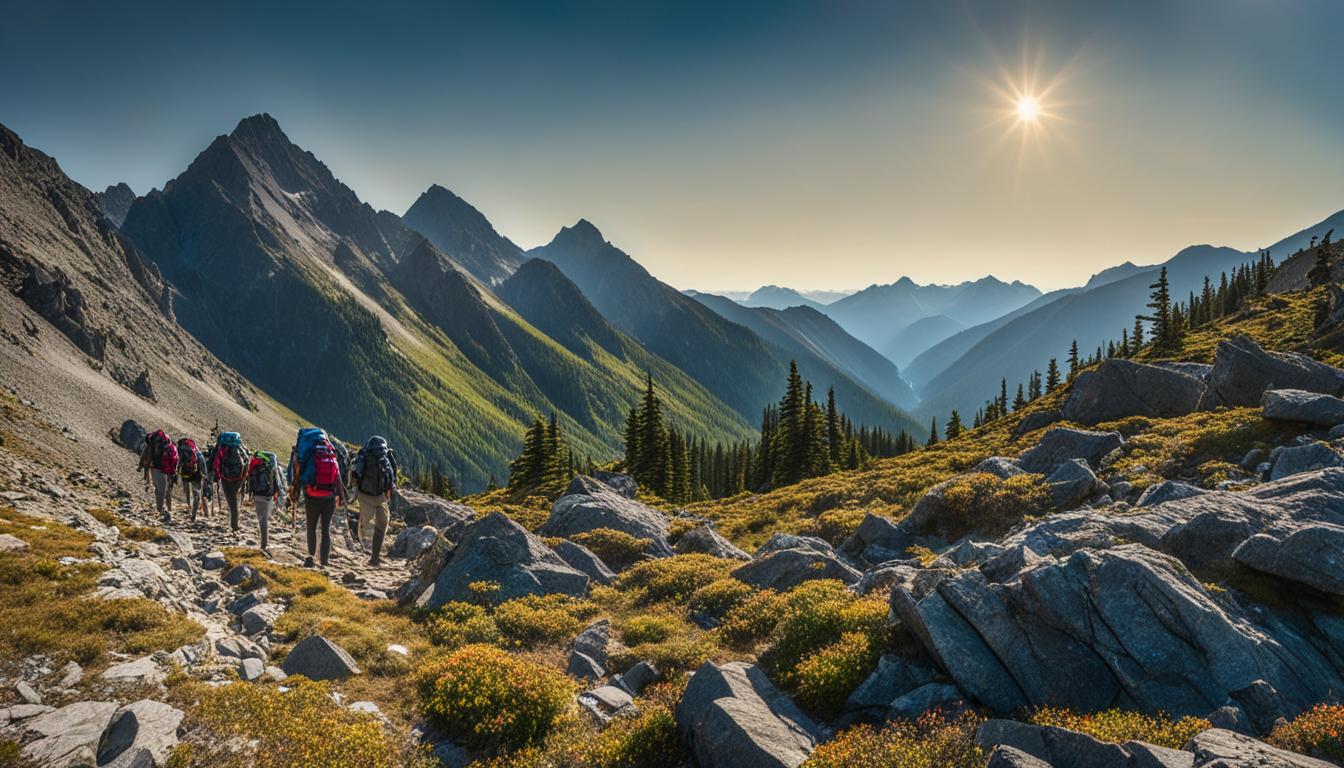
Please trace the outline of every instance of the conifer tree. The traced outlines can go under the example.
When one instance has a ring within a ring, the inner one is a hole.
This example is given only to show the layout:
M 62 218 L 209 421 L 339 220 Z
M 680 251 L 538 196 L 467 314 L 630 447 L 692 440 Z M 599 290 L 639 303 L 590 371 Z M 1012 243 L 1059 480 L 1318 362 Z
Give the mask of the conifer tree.
M 1152 337 L 1154 345 L 1160 349 L 1170 349 L 1175 339 L 1171 313 L 1172 309 L 1169 292 L 1169 285 L 1165 267 L 1162 267 L 1157 281 L 1149 286 L 1151 290 L 1150 301 L 1146 306 L 1152 312 L 1147 315 L 1140 315 L 1135 318 L 1152 323 Z
M 1308 277 L 1311 287 L 1317 287 L 1331 283 L 1331 257 L 1332 253 L 1331 244 L 1333 229 L 1325 234 L 1317 251 L 1315 263 L 1308 273 Z
M 961 419 L 957 410 L 952 409 L 948 420 L 946 424 L 945 435 L 947 440 L 953 440 L 960 436 L 963 429 Z
M 1040 398 L 1043 394 L 1042 385 L 1042 378 L 1039 370 L 1034 370 L 1029 378 L 1028 389 L 1028 401 L 1034 401 Z
M 1012 408 L 1015 413 L 1019 411 L 1026 406 L 1027 401 L 1024 392 L 1023 385 L 1019 382 L 1017 389 L 1016 395 L 1014 399 Z
M 826 415 L 827 446 L 830 464 L 834 467 L 842 466 L 843 450 L 840 418 L 835 398 L 834 387 L 828 387 Z
M 1068 378 L 1071 382 L 1075 378 L 1081 367 L 1081 361 L 1078 348 L 1077 340 L 1075 338 L 1071 344 L 1067 360 L 1069 367 Z
M 929 431 L 929 436 L 925 446 L 930 447 L 938 444 L 939 440 L 936 419 L 931 419 Z
M 1053 392 L 1060 386 L 1060 373 L 1058 364 L 1056 358 L 1051 357 L 1049 361 L 1046 375 L 1045 388 L 1046 392 Z

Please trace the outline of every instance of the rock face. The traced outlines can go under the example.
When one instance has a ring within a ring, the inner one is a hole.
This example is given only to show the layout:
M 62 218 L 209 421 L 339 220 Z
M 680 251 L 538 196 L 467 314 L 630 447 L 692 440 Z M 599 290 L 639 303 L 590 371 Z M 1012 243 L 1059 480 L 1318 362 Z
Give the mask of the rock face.
M 1123 440 L 1118 432 L 1099 432 L 1060 427 L 1046 432 L 1036 446 L 1024 452 L 1017 462 L 1021 469 L 1031 473 L 1048 474 L 1061 464 L 1072 459 L 1083 459 L 1093 467 L 1098 467 L 1105 456 L 1123 444 Z
M 1221 729 L 1212 729 L 1196 735 L 1186 747 L 1193 753 L 1195 768 L 1331 768 L 1334 764 L 1271 747 L 1250 737 Z
M 1116 358 L 1104 360 L 1095 370 L 1085 372 L 1076 378 L 1062 407 L 1062 415 L 1067 420 L 1088 425 L 1132 416 L 1173 417 L 1187 414 L 1196 410 L 1206 389 L 1204 381 L 1177 370 Z
M 452 542 L 458 541 L 467 525 L 476 519 L 476 513 L 468 506 L 410 489 L 399 489 L 394 497 L 392 514 L 401 516 L 408 527 L 423 526 L 431 526 Z
M 23 729 L 37 738 L 24 746 L 21 756 L 37 765 L 54 766 L 95 765 L 99 742 L 105 729 L 118 707 L 116 703 L 87 701 L 72 704 L 23 721 Z
M 360 673 L 360 669 L 353 658 L 340 646 L 319 635 L 311 635 L 294 646 L 286 657 L 281 668 L 288 675 L 301 675 L 316 681 L 343 679 Z
M 622 494 L 606 484 L 592 478 L 580 475 L 575 477 L 566 491 L 555 503 L 549 518 L 539 531 L 546 535 L 566 537 L 600 528 L 617 530 L 652 542 L 648 549 L 649 553 L 661 557 L 671 556 L 673 552 L 667 542 L 669 520 L 666 515 Z
M 584 546 L 568 540 L 560 540 L 553 549 L 568 565 L 588 576 L 593 582 L 604 585 L 611 585 L 616 580 L 616 573 L 611 570 L 600 557 Z
M 819 740 L 819 728 L 769 681 L 759 668 L 738 661 L 718 666 L 706 661 L 693 675 L 675 709 L 678 730 L 699 768 L 796 768 L 806 760 Z
M 1265 392 L 1261 403 L 1264 417 L 1270 419 L 1309 424 L 1325 427 L 1332 427 L 1344 423 L 1344 400 L 1334 396 L 1293 389 L 1272 389 Z
M 1307 444 L 1277 449 L 1272 455 L 1272 465 L 1269 475 L 1271 481 L 1282 479 L 1289 476 L 1324 468 L 1344 466 L 1344 459 L 1329 445 L 1319 442 L 1312 442 Z
M 184 717 L 182 710 L 160 702 L 144 699 L 122 707 L 114 713 L 99 743 L 97 762 L 99 766 L 165 765 L 169 755 L 178 742 L 178 729 Z
M 786 591 L 808 580 L 821 579 L 838 579 L 849 585 L 858 581 L 861 574 L 832 555 L 810 549 L 797 548 L 778 550 L 767 554 L 737 568 L 729 575 L 755 587 Z
M 1209 386 L 1200 404 L 1201 409 L 1211 409 L 1220 406 L 1259 406 L 1266 389 L 1293 389 L 1338 396 L 1344 388 L 1344 371 L 1321 363 L 1299 354 L 1266 351 L 1249 337 L 1238 336 L 1218 344 L 1214 365 L 1209 377 Z
M 1323 523 L 1302 525 L 1281 538 L 1259 533 L 1244 542 L 1233 552 L 1234 560 L 1246 566 L 1333 595 L 1344 596 L 1344 527 Z
M 501 513 L 495 512 L 467 526 L 461 541 L 435 579 L 432 587 L 421 594 L 417 601 L 419 607 L 435 609 L 450 601 L 469 599 L 468 584 L 478 581 L 491 581 L 501 585 L 498 597 L 502 601 L 530 594 L 562 593 L 577 596 L 586 593 L 589 577 L 570 566 L 537 537 Z
M 675 546 L 675 551 L 680 554 L 693 553 L 701 553 L 727 559 L 751 560 L 751 556 L 724 538 L 710 524 L 705 523 L 683 534 Z

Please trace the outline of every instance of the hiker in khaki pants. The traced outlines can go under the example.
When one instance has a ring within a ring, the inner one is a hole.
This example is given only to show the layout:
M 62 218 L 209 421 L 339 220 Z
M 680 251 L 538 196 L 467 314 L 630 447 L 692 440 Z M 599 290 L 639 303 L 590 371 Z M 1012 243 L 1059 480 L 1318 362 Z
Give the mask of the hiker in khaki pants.
M 376 566 L 381 564 L 381 553 L 389 518 L 390 503 L 392 498 L 392 490 L 384 494 L 372 495 L 357 490 L 357 500 L 359 511 L 359 528 L 361 539 L 367 531 L 372 531 L 371 557 L 368 565 Z
M 371 532 L 372 536 L 371 557 L 368 564 L 375 567 L 381 563 L 381 551 L 389 519 L 390 503 L 396 486 L 397 468 L 394 454 L 384 438 L 375 435 L 361 448 L 352 465 L 351 472 L 359 509 L 358 538 L 362 539 L 365 534 Z

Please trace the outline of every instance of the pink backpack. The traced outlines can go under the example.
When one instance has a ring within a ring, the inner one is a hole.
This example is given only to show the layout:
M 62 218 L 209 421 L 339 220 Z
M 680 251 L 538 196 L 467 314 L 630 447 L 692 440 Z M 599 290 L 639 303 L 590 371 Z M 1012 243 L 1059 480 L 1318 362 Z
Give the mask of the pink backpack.
M 173 442 L 169 441 L 163 445 L 161 451 L 159 465 L 157 469 L 167 475 L 176 475 L 179 463 L 179 454 L 176 446 Z
M 340 471 L 335 452 L 329 443 L 325 441 L 314 448 L 311 459 L 313 466 L 313 480 L 305 488 L 305 494 L 310 497 L 317 498 L 323 498 L 335 496 L 339 489 Z

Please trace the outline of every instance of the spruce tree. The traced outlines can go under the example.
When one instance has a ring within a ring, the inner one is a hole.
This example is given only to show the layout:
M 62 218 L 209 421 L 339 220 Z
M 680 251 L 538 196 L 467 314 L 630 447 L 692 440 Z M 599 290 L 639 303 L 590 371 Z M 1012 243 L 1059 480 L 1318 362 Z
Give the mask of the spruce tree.
M 930 447 L 938 444 L 939 440 L 936 419 L 931 419 L 929 431 L 929 436 L 925 446 Z
M 1071 344 L 1067 360 L 1069 367 L 1068 378 L 1071 382 L 1075 378 L 1081 367 L 1081 361 L 1078 348 L 1077 340 L 1075 338 Z
M 830 386 L 827 395 L 826 418 L 827 445 L 830 465 L 836 467 L 842 466 L 842 456 L 843 450 L 840 418 L 835 399 L 834 387 Z
M 1318 287 L 1331 283 L 1331 257 L 1332 253 L 1331 242 L 1333 229 L 1325 234 L 1317 251 L 1316 258 L 1314 265 L 1308 273 L 1308 277 L 1311 287 Z
M 1155 347 L 1163 350 L 1170 349 L 1174 341 L 1174 330 L 1172 322 L 1172 312 L 1166 268 L 1160 270 L 1158 281 L 1149 286 L 1151 290 L 1150 301 L 1146 306 L 1152 312 L 1147 315 L 1137 315 L 1136 319 L 1148 321 L 1152 324 L 1151 335 Z
M 1058 364 L 1056 358 L 1051 357 L 1049 361 L 1046 375 L 1045 388 L 1046 392 L 1053 392 L 1060 386 L 1060 373 Z
M 952 409 L 948 420 L 946 424 L 945 435 L 947 440 L 953 440 L 960 436 L 963 426 L 957 409 Z
M 1012 407 L 1014 413 L 1018 412 L 1026 406 L 1027 401 L 1024 392 L 1024 386 L 1019 382 Z

